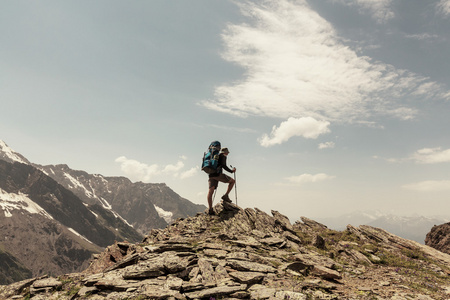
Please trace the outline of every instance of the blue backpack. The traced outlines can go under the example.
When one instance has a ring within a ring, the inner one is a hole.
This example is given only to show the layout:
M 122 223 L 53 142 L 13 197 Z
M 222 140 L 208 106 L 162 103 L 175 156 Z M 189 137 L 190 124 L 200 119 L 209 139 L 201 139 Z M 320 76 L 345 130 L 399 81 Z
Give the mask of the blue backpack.
M 202 163 L 202 167 L 201 169 L 208 174 L 212 174 L 217 172 L 218 163 L 219 157 L 219 153 L 221 149 L 221 143 L 218 141 L 213 141 L 210 145 L 208 149 L 204 154 Z

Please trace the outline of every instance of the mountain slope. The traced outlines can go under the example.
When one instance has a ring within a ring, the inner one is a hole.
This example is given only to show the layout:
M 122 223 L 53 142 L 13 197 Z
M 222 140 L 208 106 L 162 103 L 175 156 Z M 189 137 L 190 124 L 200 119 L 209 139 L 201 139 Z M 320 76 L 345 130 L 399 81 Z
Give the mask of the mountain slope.
M 135 241 L 140 240 L 140 235 L 135 232 L 130 227 L 129 236 L 122 237 L 113 229 L 100 223 L 101 222 L 78 197 L 39 170 L 30 165 L 21 164 L 16 162 L 12 164 L 0 160 L 0 188 L 9 193 L 21 194 L 25 194 L 37 204 L 54 219 L 63 225 L 73 229 L 89 240 L 100 246 L 104 247 L 118 240 L 125 238 Z
M 354 227 L 350 225 L 344 232 L 330 230 L 320 223 L 302 217 L 301 221 L 291 224 L 288 218 L 275 211 L 270 215 L 257 209 L 243 209 L 231 204 L 223 203 L 215 206 L 216 217 L 205 214 L 178 220 L 166 228 L 153 230 L 141 244 L 117 243 L 109 247 L 93 261 L 89 268 L 83 272 L 54 278 L 37 278 L 6 286 L 0 286 L 0 298 L 23 297 L 35 297 L 41 299 L 60 299 L 65 297 L 90 299 L 237 299 L 447 299 L 450 294 L 450 256 L 434 249 L 393 235 L 383 230 L 369 226 Z
M 63 274 L 69 272 L 79 271 L 86 267 L 91 256 L 117 240 L 140 241 L 143 237 L 127 224 L 116 230 L 107 220 L 106 216 L 102 216 L 100 211 L 95 212 L 96 207 L 91 208 L 83 203 L 79 198 L 37 169 L 30 165 L 17 162 L 10 163 L 0 159 L 0 234 L 2 238 L 0 242 L 0 248 L 7 252 L 11 261 L 17 261 L 19 266 L 30 270 L 33 277 L 45 274 Z M 0 273 L 9 273 L 10 265 L 0 264 Z M 3 284 L 13 277 L 5 277 Z
M 13 255 L 7 252 L 0 249 L 0 284 L 8 284 L 26 279 L 32 277 L 32 272 L 21 264 Z
M 107 177 L 97 174 L 89 174 L 83 171 L 75 170 L 70 169 L 67 165 L 62 164 L 60 165 L 36 166 L 55 180 L 65 187 L 70 190 L 86 203 L 93 204 L 95 203 L 115 213 L 132 225 L 138 231 L 144 235 L 154 228 L 163 228 L 175 219 L 187 217 L 193 215 L 206 209 L 205 205 L 197 205 L 181 197 L 163 183 L 158 184 L 137 182 L 133 183 L 128 179 L 124 177 Z
M 117 241 L 140 242 L 144 236 L 138 231 L 147 232 L 154 228 L 163 228 L 175 218 L 182 217 L 204 210 L 204 206 L 194 204 L 182 198 L 164 184 L 153 184 L 133 183 L 125 177 L 105 177 L 72 170 L 65 165 L 43 167 L 29 162 L 25 157 L 13 150 L 0 139 L 0 238 L 0 249 L 4 264 L 0 262 L 0 284 L 8 283 L 12 280 L 19 280 L 26 276 L 39 276 L 45 274 L 60 274 L 79 271 L 85 268 L 92 254 L 100 252 L 105 247 Z

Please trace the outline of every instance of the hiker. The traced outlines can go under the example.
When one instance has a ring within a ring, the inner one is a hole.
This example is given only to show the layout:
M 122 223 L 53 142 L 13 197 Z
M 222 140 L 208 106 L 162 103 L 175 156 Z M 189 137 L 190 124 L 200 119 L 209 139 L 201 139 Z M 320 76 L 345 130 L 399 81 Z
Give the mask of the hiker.
M 228 196 L 232 189 L 235 183 L 235 180 L 225 174 L 223 174 L 222 169 L 224 169 L 229 172 L 232 173 L 236 172 L 236 168 L 231 169 L 226 165 L 226 161 L 227 157 L 230 152 L 229 152 L 228 148 L 222 148 L 219 156 L 218 163 L 217 172 L 209 175 L 209 189 L 207 197 L 209 208 L 209 214 L 214 216 L 214 212 L 212 206 L 213 199 L 213 194 L 215 190 L 218 186 L 218 182 L 228 183 L 228 187 L 226 193 L 222 197 L 223 201 L 232 202 Z

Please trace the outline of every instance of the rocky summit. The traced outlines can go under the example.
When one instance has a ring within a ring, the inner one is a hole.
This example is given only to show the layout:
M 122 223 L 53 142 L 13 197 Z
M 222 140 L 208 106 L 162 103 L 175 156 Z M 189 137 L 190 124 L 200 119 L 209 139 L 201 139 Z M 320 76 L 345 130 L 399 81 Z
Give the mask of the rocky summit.
M 116 242 L 100 254 L 95 255 L 86 271 L 55 277 L 43 276 L 0 287 L 0 299 L 181 299 L 298 299 L 450 299 L 450 256 L 430 247 L 398 237 L 383 230 L 368 226 L 353 227 L 349 225 L 345 231 L 334 231 L 315 221 L 304 217 L 292 225 L 287 217 L 275 211 L 270 215 L 258 209 L 244 209 L 229 203 L 219 203 L 214 208 L 216 215 L 200 213 L 193 217 L 179 219 L 164 229 L 154 229 L 139 243 Z

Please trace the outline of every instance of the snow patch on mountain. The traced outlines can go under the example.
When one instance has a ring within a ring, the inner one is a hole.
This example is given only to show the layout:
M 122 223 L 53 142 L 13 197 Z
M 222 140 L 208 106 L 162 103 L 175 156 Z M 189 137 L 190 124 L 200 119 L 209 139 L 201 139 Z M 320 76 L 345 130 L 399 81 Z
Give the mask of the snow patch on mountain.
M 87 190 L 85 186 L 79 181 L 68 173 L 64 173 L 64 176 L 72 183 L 74 188 L 78 188 L 82 189 L 87 197 L 92 198 L 96 198 L 98 197 L 91 192 L 92 191 Z
M 93 243 L 82 235 L 80 234 L 72 228 L 68 227 L 67 227 L 69 231 L 70 231 L 77 236 L 92 244 L 95 244 Z
M 47 218 L 52 219 L 54 218 L 49 214 L 41 207 L 33 201 L 25 194 L 20 193 L 18 194 L 13 193 L 9 193 L 0 188 L 0 208 L 4 211 L 5 217 L 12 217 L 12 210 L 23 210 L 27 211 L 32 214 L 41 214 Z
M 155 205 L 154 206 L 159 216 L 162 218 L 169 224 L 173 221 L 173 212 L 167 211 Z

